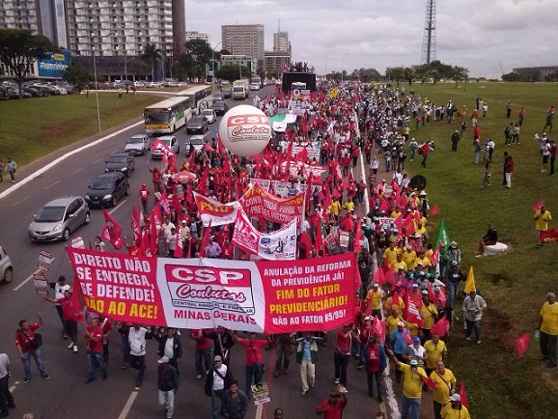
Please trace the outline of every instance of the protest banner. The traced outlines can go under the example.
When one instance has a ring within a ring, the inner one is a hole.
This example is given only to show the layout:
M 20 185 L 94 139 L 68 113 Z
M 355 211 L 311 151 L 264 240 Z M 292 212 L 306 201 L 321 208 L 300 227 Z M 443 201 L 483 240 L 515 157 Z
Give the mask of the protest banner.
M 230 224 L 234 222 L 236 218 L 236 214 L 239 206 L 238 202 L 233 202 L 224 204 L 200 194 L 194 191 L 193 193 L 198 212 L 202 221 L 204 226 L 210 226 L 215 227 L 227 224 Z
M 82 249 L 66 248 L 87 308 L 114 320 L 145 325 L 192 329 L 223 327 L 233 330 L 263 333 L 287 333 L 298 331 L 331 330 L 353 320 L 357 282 L 355 255 L 351 253 L 328 257 L 293 261 L 248 261 L 213 259 L 182 259 L 134 257 L 124 254 Z
M 310 165 L 300 161 L 291 161 L 284 161 L 280 163 L 281 170 L 285 172 L 288 170 L 290 175 L 295 177 L 298 176 L 298 173 L 301 169 L 304 177 L 317 176 L 319 177 L 328 171 L 324 167 L 317 165 Z
M 295 217 L 300 224 L 302 220 L 304 208 L 304 194 L 299 194 L 290 198 L 280 198 L 266 191 L 260 186 L 256 184 L 249 187 L 239 201 L 247 215 L 255 217 L 262 217 L 266 220 L 281 224 L 285 224 L 289 222 Z
M 295 218 L 291 222 L 281 229 L 271 233 L 261 233 L 254 227 L 243 210 L 241 209 L 237 213 L 232 240 L 233 243 L 247 252 L 268 260 L 296 260 L 297 223 Z
M 49 270 L 50 266 L 55 259 L 54 255 L 47 251 L 41 250 L 39 254 L 36 267 L 32 274 L 34 287 L 36 293 L 45 298 L 48 294 L 48 282 Z
M 257 178 L 250 178 L 250 185 L 259 184 L 263 189 L 280 197 L 283 198 L 291 197 L 300 194 L 305 193 L 307 188 L 307 183 L 292 182 L 277 180 L 273 180 Z M 313 194 L 317 190 L 319 193 L 322 189 L 322 185 L 312 184 L 311 186 Z

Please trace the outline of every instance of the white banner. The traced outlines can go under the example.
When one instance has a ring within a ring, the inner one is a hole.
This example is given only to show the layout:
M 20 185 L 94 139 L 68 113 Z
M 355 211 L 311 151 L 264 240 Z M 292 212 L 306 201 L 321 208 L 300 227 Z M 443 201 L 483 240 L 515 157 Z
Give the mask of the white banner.
M 294 219 L 281 229 L 272 233 L 261 233 L 253 226 L 248 217 L 242 209 L 237 214 L 232 240 L 233 243 L 249 253 L 268 260 L 296 260 L 296 244 L 297 238 L 296 234 L 297 220 Z
M 250 178 L 250 184 L 255 185 L 257 182 L 261 187 L 267 191 L 283 198 L 294 196 L 298 194 L 306 192 L 307 184 L 303 183 L 294 183 L 294 185 L 287 181 L 273 180 L 257 178 Z M 322 190 L 322 185 L 311 184 L 313 194 L 317 190 L 318 192 Z
M 194 190 L 193 194 L 199 214 L 204 226 L 210 226 L 214 227 L 232 223 L 236 220 L 237 211 L 240 206 L 239 202 L 234 202 L 223 204 L 213 199 L 209 198 L 197 193 Z

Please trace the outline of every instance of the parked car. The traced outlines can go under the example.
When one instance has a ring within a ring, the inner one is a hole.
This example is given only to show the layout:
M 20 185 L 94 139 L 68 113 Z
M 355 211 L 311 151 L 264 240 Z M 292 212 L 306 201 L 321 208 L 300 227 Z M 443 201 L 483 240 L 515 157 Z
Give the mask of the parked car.
M 215 111 L 212 109 L 208 108 L 201 111 L 201 116 L 203 116 L 207 122 L 208 124 L 212 124 L 216 121 L 217 117 Z
M 135 169 L 135 165 L 134 158 L 126 152 L 120 153 L 113 153 L 105 162 L 105 172 L 120 172 L 128 176 Z
M 34 97 L 41 97 L 45 96 L 45 95 L 44 91 L 32 86 L 28 86 L 30 87 L 23 87 L 22 90 L 30 94 Z
M 187 134 L 195 134 L 199 133 L 202 134 L 208 130 L 208 124 L 206 120 L 203 116 L 195 116 L 190 119 L 187 124 Z
M 211 142 L 211 139 L 209 133 L 203 134 L 197 134 L 189 136 L 185 141 L 184 146 L 185 144 L 185 151 L 188 155 L 190 152 L 190 146 L 192 146 L 196 152 L 201 151 L 204 145 Z
M 215 111 L 216 115 L 221 116 L 225 114 L 228 110 L 228 106 L 224 100 L 214 100 L 213 105 L 213 110 Z
M 134 82 L 134 85 L 136 88 L 141 87 L 145 87 L 146 85 L 146 83 L 142 81 L 138 81 L 140 80 Z
M 12 263 L 10 258 L 5 248 L 0 245 L 0 282 L 10 283 L 13 279 L 14 272 Z
M 87 194 L 85 195 L 85 199 L 90 207 L 99 207 L 103 208 L 116 206 L 120 200 L 124 199 L 128 195 L 129 187 L 128 179 L 123 173 L 117 172 L 109 172 L 95 177 L 89 182 Z
M 33 221 L 29 224 L 28 233 L 31 241 L 53 241 L 61 239 L 67 241 L 70 237 L 71 233 L 80 228 L 81 226 L 90 222 L 91 218 L 90 210 L 85 200 L 80 196 L 74 196 L 61 198 L 51 201 L 44 206 L 38 213 L 33 216 Z
M 162 87 L 162 83 L 160 82 L 151 82 L 147 85 L 148 87 L 157 88 Z
M 177 155 L 180 153 L 180 148 L 176 137 L 170 135 L 168 136 L 162 136 L 152 139 L 150 149 L 152 159 L 162 159 L 164 152 L 165 147 Z
M 124 150 L 126 152 L 133 156 L 144 155 L 149 148 L 149 139 L 148 135 L 144 134 L 138 134 L 134 135 L 127 140 Z

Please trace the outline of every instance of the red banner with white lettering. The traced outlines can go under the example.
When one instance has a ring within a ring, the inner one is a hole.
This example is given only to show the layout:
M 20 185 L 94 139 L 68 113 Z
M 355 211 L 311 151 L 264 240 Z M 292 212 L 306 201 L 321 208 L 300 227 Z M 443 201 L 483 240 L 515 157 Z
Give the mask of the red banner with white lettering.
M 249 261 L 210 259 L 184 259 L 135 257 L 125 254 L 105 252 L 69 247 L 68 252 L 75 274 L 74 280 L 78 282 L 88 308 L 114 320 L 147 325 L 192 329 L 223 327 L 234 330 L 272 334 L 319 330 L 327 331 L 352 322 L 356 305 L 355 296 L 357 281 L 355 256 L 351 253 L 321 258 L 291 261 Z
M 304 208 L 304 192 L 293 197 L 287 198 L 280 198 L 268 192 L 257 183 L 249 188 L 239 200 L 246 214 L 252 217 L 262 217 L 269 221 L 281 224 L 288 224 L 293 218 L 297 218 L 298 223 L 301 224 Z

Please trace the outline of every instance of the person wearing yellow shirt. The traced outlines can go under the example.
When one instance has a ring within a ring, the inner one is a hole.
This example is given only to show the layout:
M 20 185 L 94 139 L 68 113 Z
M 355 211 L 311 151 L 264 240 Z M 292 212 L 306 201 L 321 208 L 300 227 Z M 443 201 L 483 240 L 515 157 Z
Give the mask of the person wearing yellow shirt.
M 348 200 L 343 206 L 343 208 L 350 212 L 354 211 L 355 206 L 353 201 L 352 200 Z
M 456 384 L 456 379 L 452 371 L 444 366 L 443 361 L 439 361 L 435 370 L 430 374 L 430 378 L 435 385 L 435 388 L 432 394 L 434 414 L 435 414 L 435 419 L 442 419 L 441 412 L 443 406 L 449 403 L 450 394 L 455 390 Z
M 423 293 L 423 305 L 420 309 L 420 314 L 423 321 L 422 332 L 423 336 L 425 340 L 431 340 L 431 331 L 433 324 L 435 320 L 438 315 L 438 311 L 436 305 L 431 302 L 428 295 L 428 291 L 424 290 Z
M 427 231 L 426 227 L 426 224 L 424 224 L 421 222 L 419 222 L 416 229 L 415 233 L 416 235 L 422 237 L 424 234 L 425 236 Z
M 397 256 L 396 263 L 391 267 L 397 272 L 401 271 L 399 270 L 407 271 L 408 269 L 408 267 L 402 258 L 402 254 L 400 252 Z
M 416 262 L 417 256 L 415 251 L 411 248 L 408 246 L 406 246 L 402 254 L 402 259 L 405 264 L 406 264 L 408 269 L 411 270 L 416 266 Z
M 401 313 L 397 310 L 395 309 L 390 311 L 390 315 L 387 317 L 386 321 L 386 325 L 388 329 L 388 335 L 391 335 L 397 328 L 399 324 L 399 323 L 403 322 L 403 320 L 401 316 Z
M 544 206 L 541 206 L 539 210 L 535 213 L 534 217 L 535 223 L 535 228 L 538 233 L 539 237 L 539 243 L 543 245 L 543 232 L 546 232 L 549 228 L 549 224 L 551 220 L 552 222 L 552 217 L 551 212 L 547 210 Z
M 557 366 L 557 353 L 558 331 L 558 304 L 556 301 L 556 295 L 550 291 L 546 296 L 546 301 L 540 310 L 539 315 L 540 348 L 544 360 L 549 368 L 553 368 Z
M 428 244 L 428 249 L 425 251 L 424 256 L 431 260 L 434 253 L 433 249 L 431 244 Z
M 431 371 L 435 369 L 438 362 L 444 359 L 447 353 L 447 348 L 444 342 L 437 335 L 433 335 L 431 340 L 426 341 L 424 345 L 425 351 L 425 362 L 427 371 Z
M 407 419 L 420 419 L 421 415 L 421 411 L 422 391 L 423 385 L 428 378 L 427 374 L 423 368 L 418 366 L 418 360 L 413 359 L 407 364 L 398 361 L 390 350 L 389 354 L 392 360 L 397 366 L 403 375 L 402 382 L 402 406 L 401 417 Z
M 391 242 L 389 247 L 384 251 L 384 260 L 387 260 L 388 264 L 392 266 L 394 266 L 397 261 L 397 256 L 401 251 L 402 250 L 395 246 L 395 243 Z
M 384 303 L 384 307 L 385 311 L 396 310 L 400 313 L 402 313 L 406 307 L 403 299 L 399 294 L 395 293 L 395 299 L 393 295 L 388 297 L 385 301 Z
M 382 318 L 381 312 L 382 304 L 382 300 L 384 296 L 384 292 L 376 282 L 368 292 L 367 297 L 368 306 L 372 312 L 372 314 L 381 320 Z
M 470 415 L 467 408 L 461 404 L 461 398 L 459 394 L 455 393 L 450 396 L 450 403 L 446 404 L 442 409 L 441 414 L 441 419 L 471 419 Z
M 328 209 L 329 213 L 334 216 L 337 217 L 339 216 L 341 209 L 341 205 L 339 201 L 340 200 L 334 200 L 330 205 Z

